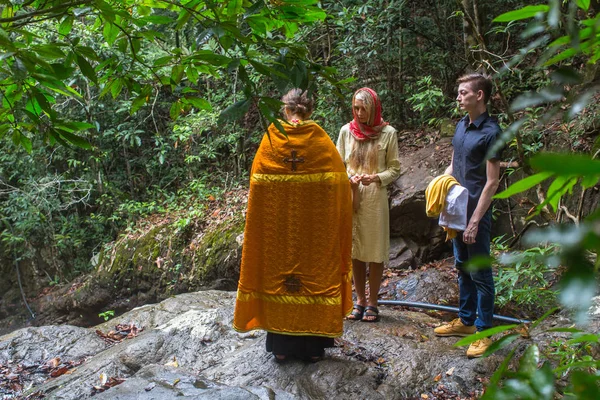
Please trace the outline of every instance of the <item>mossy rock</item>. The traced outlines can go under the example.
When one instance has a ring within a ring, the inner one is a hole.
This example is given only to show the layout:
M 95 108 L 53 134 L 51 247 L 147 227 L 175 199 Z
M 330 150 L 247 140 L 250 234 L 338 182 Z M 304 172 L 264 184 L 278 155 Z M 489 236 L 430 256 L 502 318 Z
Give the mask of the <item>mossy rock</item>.
M 234 289 L 238 279 L 241 254 L 241 246 L 236 239 L 243 231 L 244 223 L 242 215 L 227 218 L 218 222 L 211 222 L 202 230 L 194 228 L 200 224 L 191 223 L 184 226 L 172 221 L 157 225 L 141 233 L 122 237 L 103 250 L 98 259 L 97 268 L 75 289 L 62 291 L 56 294 L 52 307 L 47 313 L 58 314 L 70 314 L 89 317 L 105 310 L 114 310 L 119 313 L 144 304 L 160 301 L 172 295 L 212 287 Z M 224 287 L 223 281 L 228 282 Z
M 440 137 L 453 137 L 455 132 L 456 124 L 455 122 L 450 119 L 446 118 L 445 118 L 441 120 L 441 121 L 439 129 L 440 133 Z

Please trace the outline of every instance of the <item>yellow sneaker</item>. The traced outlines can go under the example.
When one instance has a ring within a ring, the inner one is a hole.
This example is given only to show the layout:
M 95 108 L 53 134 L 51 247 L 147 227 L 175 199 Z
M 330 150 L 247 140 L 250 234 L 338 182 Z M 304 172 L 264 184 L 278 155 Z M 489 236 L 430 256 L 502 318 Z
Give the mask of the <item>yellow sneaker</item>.
M 481 357 L 490 346 L 493 342 L 491 339 L 486 337 L 478 340 L 472 343 L 469 347 L 467 351 L 467 358 L 474 358 Z
M 468 336 L 476 332 L 476 326 L 467 326 L 463 324 L 460 318 L 456 318 L 449 323 L 441 326 L 434 329 L 434 333 L 438 336 Z

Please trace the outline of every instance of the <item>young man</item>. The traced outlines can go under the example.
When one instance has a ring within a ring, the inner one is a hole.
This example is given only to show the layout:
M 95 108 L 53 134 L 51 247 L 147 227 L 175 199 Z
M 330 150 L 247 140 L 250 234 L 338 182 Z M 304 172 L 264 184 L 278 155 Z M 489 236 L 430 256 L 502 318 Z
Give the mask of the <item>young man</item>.
M 458 270 L 459 296 L 459 317 L 448 324 L 438 327 L 434 331 L 437 336 L 467 336 L 491 328 L 494 309 L 495 291 L 491 266 L 471 272 L 465 268 L 470 259 L 476 256 L 489 256 L 491 236 L 491 215 L 490 204 L 499 184 L 499 154 L 494 154 L 488 159 L 488 151 L 502 132 L 496 121 L 489 116 L 486 105 L 491 94 L 492 84 L 490 79 L 480 74 L 467 74 L 458 79 L 458 92 L 457 101 L 461 109 L 468 113 L 457 125 L 452 143 L 453 149 L 452 161 L 445 173 L 453 175 L 461 185 L 469 191 L 467 214 L 468 225 L 465 231 L 453 240 L 455 265 Z M 483 338 L 469 345 L 467 353 L 468 358 L 480 357 L 492 343 L 491 338 Z

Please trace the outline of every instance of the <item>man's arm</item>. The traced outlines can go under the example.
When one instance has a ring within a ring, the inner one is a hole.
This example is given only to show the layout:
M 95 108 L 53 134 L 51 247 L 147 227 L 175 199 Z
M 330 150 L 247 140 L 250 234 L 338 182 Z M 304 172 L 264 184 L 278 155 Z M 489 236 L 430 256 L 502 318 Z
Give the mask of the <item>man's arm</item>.
M 500 167 L 500 161 L 496 159 L 486 161 L 486 176 L 487 180 L 474 212 L 463 235 L 463 239 L 464 243 L 469 244 L 475 243 L 475 239 L 477 235 L 479 222 L 488 209 L 492 201 L 492 197 L 496 192 L 499 185 Z
M 447 174 L 452 175 L 453 171 L 453 164 L 454 152 L 453 150 L 452 155 L 451 162 L 449 166 L 446 169 L 444 173 Z

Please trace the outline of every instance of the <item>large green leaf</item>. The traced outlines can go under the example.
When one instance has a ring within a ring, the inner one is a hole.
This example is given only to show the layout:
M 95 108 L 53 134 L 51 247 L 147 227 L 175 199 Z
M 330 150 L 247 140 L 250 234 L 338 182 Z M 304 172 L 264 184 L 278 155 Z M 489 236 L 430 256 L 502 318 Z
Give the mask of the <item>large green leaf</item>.
M 108 44 L 112 46 L 116 40 L 120 32 L 119 28 L 112 23 L 108 22 L 104 24 L 103 33 L 105 39 Z
M 200 110 L 205 110 L 209 111 L 213 109 L 210 103 L 206 100 L 201 98 L 195 97 L 188 97 L 183 99 L 183 102 L 190 104 L 196 108 Z
M 228 121 L 234 121 L 242 117 L 248 110 L 251 103 L 251 99 L 245 99 L 237 102 L 229 106 L 220 114 L 219 118 L 220 124 Z
M 600 175 L 600 160 L 593 160 L 588 156 L 577 154 L 543 153 L 541 153 L 533 157 L 530 161 L 531 166 L 535 169 L 559 175 L 567 176 L 574 175 L 579 176 Z
M 514 21 L 531 18 L 535 16 L 539 13 L 545 13 L 549 11 L 549 6 L 545 5 L 533 5 L 524 7 L 518 10 L 512 11 L 502 14 L 494 19 L 493 22 L 509 22 Z
M 590 6 L 590 0 L 576 0 L 577 6 L 587 12 Z
M 500 193 L 496 194 L 493 198 L 500 199 L 504 199 L 512 196 L 515 194 L 520 193 L 533 187 L 554 175 L 554 173 L 545 171 L 530 176 L 518 181 Z
M 504 332 L 514 328 L 518 326 L 517 324 L 512 324 L 510 325 L 505 325 L 499 326 L 481 331 L 460 340 L 454 344 L 454 347 L 459 347 L 468 345 L 474 342 L 483 338 L 492 336 L 495 334 Z
M 80 69 L 83 75 L 93 82 L 97 84 L 97 76 L 94 69 L 88 61 L 82 56 L 78 54 L 76 56 L 76 62 Z
M 517 111 L 542 104 L 554 102 L 562 100 L 565 94 L 563 88 L 559 86 L 551 86 L 542 88 L 539 92 L 528 92 L 521 95 L 512 102 L 510 108 L 512 112 Z
M 493 342 L 484 353 L 483 357 L 487 357 L 504 348 L 517 339 L 521 335 L 514 333 L 512 334 L 506 335 L 499 339 Z
M 599 387 L 600 376 L 595 376 L 591 374 L 585 372 L 579 371 L 573 371 L 571 374 L 572 391 L 576 399 L 600 399 L 600 385 Z
M 73 24 L 74 18 L 73 16 L 69 15 L 62 20 L 62 21 L 59 26 L 58 31 L 61 35 L 65 36 L 69 34 L 71 32 Z
M 88 150 L 92 148 L 91 144 L 84 138 L 80 136 L 74 134 L 66 130 L 61 129 L 57 129 L 56 132 L 64 139 L 68 142 L 78 147 Z
M 533 375 L 537 369 L 537 366 L 539 362 L 540 356 L 539 348 L 536 344 L 532 344 L 532 345 L 528 347 L 523 356 L 521 357 L 519 365 L 518 372 L 525 375 L 529 377 L 533 376 Z

